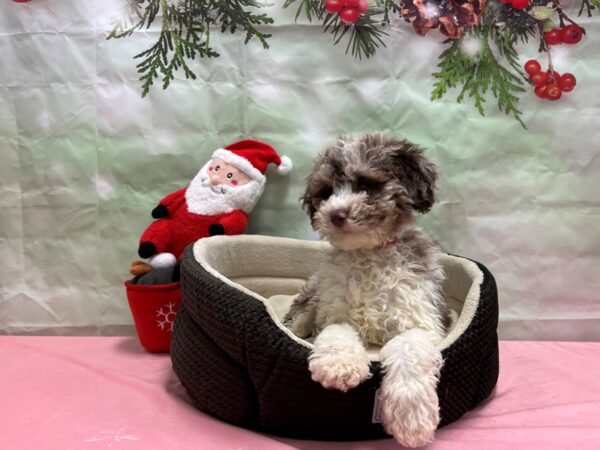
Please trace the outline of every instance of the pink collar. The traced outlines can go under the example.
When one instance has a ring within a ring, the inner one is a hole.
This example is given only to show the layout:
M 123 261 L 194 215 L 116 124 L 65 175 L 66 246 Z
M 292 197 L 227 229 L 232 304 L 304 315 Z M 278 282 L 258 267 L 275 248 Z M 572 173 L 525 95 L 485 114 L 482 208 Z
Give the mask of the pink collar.
M 389 247 L 394 245 L 398 243 L 398 237 L 395 237 L 395 238 L 388 240 L 384 243 L 376 247 L 376 250 L 381 250 Z

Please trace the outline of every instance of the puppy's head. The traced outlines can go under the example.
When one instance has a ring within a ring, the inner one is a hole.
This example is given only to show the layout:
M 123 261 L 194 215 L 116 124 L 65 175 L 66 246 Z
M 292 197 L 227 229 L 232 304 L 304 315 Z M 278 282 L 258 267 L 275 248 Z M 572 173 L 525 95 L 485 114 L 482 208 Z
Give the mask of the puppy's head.
M 413 223 L 413 212 L 426 213 L 434 203 L 434 193 L 437 171 L 435 164 L 423 156 L 421 149 L 405 140 L 400 140 L 377 133 L 362 135 L 340 137 L 336 144 L 325 149 L 316 159 L 313 170 L 309 176 L 302 202 L 304 208 L 310 216 L 313 227 L 334 246 L 343 250 L 352 250 L 377 247 L 391 240 L 402 227 Z

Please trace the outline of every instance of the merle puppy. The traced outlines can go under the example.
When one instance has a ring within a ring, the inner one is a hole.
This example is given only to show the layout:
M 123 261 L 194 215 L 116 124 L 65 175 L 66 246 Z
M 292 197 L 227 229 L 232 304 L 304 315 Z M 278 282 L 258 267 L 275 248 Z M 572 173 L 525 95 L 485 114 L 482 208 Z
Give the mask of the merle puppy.
M 354 136 L 344 136 L 317 157 L 302 199 L 313 226 L 334 247 L 331 257 L 306 283 L 285 318 L 286 325 L 301 338 L 314 337 L 314 347 L 308 360 L 313 379 L 325 387 L 347 391 L 370 377 L 369 357 L 365 348 L 370 345 L 382 346 L 378 356 L 385 370 L 381 388 L 384 426 L 402 445 L 416 447 L 432 441 L 439 419 L 436 388 L 443 357 L 435 345 L 445 336 L 448 312 L 441 289 L 444 274 L 439 261 L 440 251 L 430 238 L 415 226 L 414 214 L 427 212 L 433 205 L 437 168 L 418 147 L 406 141 L 376 133 Z

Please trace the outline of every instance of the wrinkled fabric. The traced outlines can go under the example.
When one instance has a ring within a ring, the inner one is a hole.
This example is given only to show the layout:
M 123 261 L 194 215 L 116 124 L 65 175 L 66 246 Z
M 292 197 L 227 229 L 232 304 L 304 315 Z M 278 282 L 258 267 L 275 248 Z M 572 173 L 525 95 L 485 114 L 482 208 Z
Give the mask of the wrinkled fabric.
M 133 337 L 44 337 L 2 336 L 0 340 L 0 354 L 12 363 L 0 367 L 3 416 L 0 425 L 3 441 L 20 450 L 93 448 L 162 449 L 216 449 L 395 450 L 400 447 L 393 439 L 351 442 L 320 442 L 296 440 L 256 433 L 232 426 L 194 409 L 171 369 L 169 356 L 146 353 Z M 435 443 L 426 448 L 433 450 L 501 449 L 530 450 L 598 449 L 600 440 L 600 418 L 597 413 L 600 407 L 600 364 L 599 343 L 518 342 L 500 342 L 500 379 L 491 399 L 456 422 L 437 431 Z
M 284 11 L 276 1 L 265 10 L 275 18 L 269 50 L 254 42 L 244 45 L 242 35 L 213 33 L 210 38 L 221 57 L 191 63 L 199 79 L 186 81 L 181 72 L 164 92 L 159 80 L 144 100 L 132 56 L 149 47 L 158 36 L 154 30 L 135 32 L 131 38 L 105 41 L 113 22 L 123 17 L 124 1 L 36 0 L 26 4 L 0 2 L 0 261 L 0 333 L 87 334 L 134 333 L 122 283 L 136 254 L 138 238 L 151 220 L 150 211 L 163 196 L 185 186 L 216 149 L 243 137 L 264 140 L 294 161 L 294 170 L 286 177 L 269 174 L 264 195 L 250 216 L 248 232 L 300 238 L 316 238 L 298 202 L 314 155 L 339 133 L 382 129 L 422 144 L 441 167 L 437 206 L 419 221 L 447 251 L 482 261 L 497 278 L 500 298 L 500 336 L 506 339 L 600 339 L 600 297 L 597 278 L 600 271 L 600 188 L 599 184 L 600 96 L 592 94 L 600 83 L 600 71 L 594 37 L 600 35 L 599 18 L 580 18 L 588 33 L 579 44 L 552 48 L 556 71 L 575 73 L 579 85 L 557 102 L 539 101 L 530 88 L 520 104 L 528 130 L 495 109 L 495 100 L 488 96 L 488 117 L 481 117 L 466 99 L 462 105 L 455 102 L 456 91 L 441 101 L 429 101 L 437 58 L 443 49 L 439 32 L 420 37 L 402 20 L 388 28 L 387 47 L 372 58 L 359 61 L 344 53 L 345 42 L 335 46 L 317 23 L 294 22 L 295 10 Z M 522 47 L 522 62 L 537 56 L 537 41 Z

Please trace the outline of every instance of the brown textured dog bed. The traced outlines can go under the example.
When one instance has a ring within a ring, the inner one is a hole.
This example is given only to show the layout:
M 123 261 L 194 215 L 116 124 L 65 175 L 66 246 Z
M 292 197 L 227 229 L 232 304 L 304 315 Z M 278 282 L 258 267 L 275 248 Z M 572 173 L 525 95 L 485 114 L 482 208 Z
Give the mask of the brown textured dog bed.
M 281 324 L 281 318 L 300 287 L 326 257 L 331 248 L 327 243 L 280 238 L 244 235 L 240 236 L 219 236 L 201 240 L 186 249 L 182 265 L 182 304 L 176 318 L 171 344 L 171 356 L 174 369 L 195 406 L 207 413 L 233 424 L 270 433 L 298 438 L 349 440 L 388 436 L 374 418 L 375 399 L 382 375 L 376 351 L 372 354 L 371 370 L 373 377 L 346 393 L 326 389 L 311 379 L 307 363 L 312 344 L 297 337 Z M 443 289 L 449 306 L 459 314 L 457 322 L 441 345 L 444 362 L 438 387 L 442 426 L 454 421 L 488 397 L 496 384 L 499 369 L 497 332 L 498 310 L 496 285 L 492 276 L 483 265 L 461 257 L 444 255 L 443 262 L 447 278 Z

